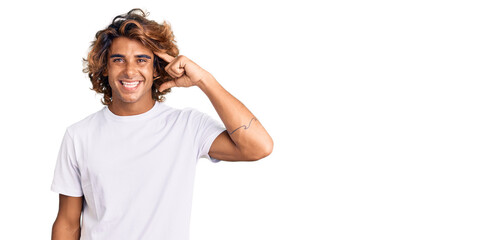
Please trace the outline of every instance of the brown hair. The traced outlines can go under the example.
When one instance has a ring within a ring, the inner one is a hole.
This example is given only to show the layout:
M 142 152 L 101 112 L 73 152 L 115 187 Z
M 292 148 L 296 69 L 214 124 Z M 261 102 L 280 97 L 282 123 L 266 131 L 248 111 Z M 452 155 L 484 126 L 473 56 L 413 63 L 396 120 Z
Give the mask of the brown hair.
M 164 52 L 174 57 L 178 56 L 179 52 L 171 27 L 164 20 L 163 25 L 146 18 L 149 15 L 140 9 L 135 8 L 125 14 L 116 16 L 108 27 L 97 32 L 94 40 L 91 44 L 87 59 L 84 59 L 84 67 L 83 72 L 88 74 L 92 85 L 91 89 L 99 93 L 103 93 L 104 95 L 101 101 L 104 105 L 109 105 L 112 101 L 112 90 L 108 81 L 108 77 L 103 75 L 107 70 L 107 61 L 109 49 L 114 39 L 121 36 L 140 41 L 145 46 L 154 52 Z M 171 88 L 160 92 L 159 88 L 164 82 L 171 81 L 172 77 L 169 76 L 164 69 L 168 63 L 154 54 L 154 71 L 159 75 L 154 77 L 154 81 L 152 87 L 152 98 L 157 101 L 161 102 L 165 100 L 163 95 L 171 91 Z

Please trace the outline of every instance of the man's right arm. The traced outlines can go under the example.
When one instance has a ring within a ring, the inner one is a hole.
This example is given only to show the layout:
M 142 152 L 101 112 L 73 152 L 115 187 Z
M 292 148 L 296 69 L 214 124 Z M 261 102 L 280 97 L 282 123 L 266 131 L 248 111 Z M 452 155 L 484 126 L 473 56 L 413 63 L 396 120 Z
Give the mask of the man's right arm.
M 59 196 L 59 209 L 57 217 L 53 225 L 52 232 L 52 240 L 80 240 L 80 233 L 81 229 L 80 224 L 80 220 L 82 209 L 83 197 L 72 197 L 61 194 Z

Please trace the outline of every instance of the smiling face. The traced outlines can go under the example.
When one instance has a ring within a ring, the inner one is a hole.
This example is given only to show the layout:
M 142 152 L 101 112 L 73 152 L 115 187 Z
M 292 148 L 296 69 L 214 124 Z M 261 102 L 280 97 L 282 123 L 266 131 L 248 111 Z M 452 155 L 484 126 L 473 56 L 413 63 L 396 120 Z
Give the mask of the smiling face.
M 124 37 L 119 37 L 114 39 L 109 49 L 106 75 L 108 78 L 109 84 L 112 90 L 112 100 L 111 107 L 117 111 L 121 108 L 141 110 L 142 109 L 148 109 L 153 106 L 155 100 L 152 99 L 151 87 L 153 83 L 154 69 L 153 64 L 154 56 L 153 52 L 138 41 Z

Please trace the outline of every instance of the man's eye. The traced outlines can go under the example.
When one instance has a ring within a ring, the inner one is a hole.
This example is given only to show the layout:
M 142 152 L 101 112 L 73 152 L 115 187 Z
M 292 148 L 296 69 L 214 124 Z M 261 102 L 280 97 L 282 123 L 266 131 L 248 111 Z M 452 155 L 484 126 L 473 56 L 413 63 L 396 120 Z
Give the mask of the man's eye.
M 144 59 L 138 59 L 138 62 L 148 62 Z
M 123 59 L 117 58 L 112 60 L 114 61 L 112 62 L 123 62 Z

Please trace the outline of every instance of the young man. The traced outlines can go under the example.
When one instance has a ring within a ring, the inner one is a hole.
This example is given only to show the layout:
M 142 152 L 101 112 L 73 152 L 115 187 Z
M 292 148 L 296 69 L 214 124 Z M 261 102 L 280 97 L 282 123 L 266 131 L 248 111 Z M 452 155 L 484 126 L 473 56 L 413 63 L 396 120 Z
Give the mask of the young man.
M 199 158 L 206 157 L 214 161 L 254 161 L 269 155 L 273 147 L 273 141 L 259 121 L 246 107 L 224 89 L 212 75 L 184 56 L 179 56 L 171 29 L 166 23 L 160 24 L 147 19 L 145 14 L 140 9 L 133 9 L 129 13 L 117 16 L 107 28 L 98 32 L 89 52 L 84 71 L 88 73 L 94 90 L 104 94 L 103 109 L 68 127 L 65 133 L 58 157 L 51 190 L 59 193 L 59 211 L 52 230 L 52 239 L 119 240 L 136 239 L 162 239 L 189 240 L 189 225 L 195 167 Z M 223 122 L 225 128 L 205 114 L 190 108 L 178 110 L 161 103 L 164 99 L 163 95 L 173 87 L 186 87 L 197 86 L 207 95 Z M 80 222 L 82 212 L 82 227 Z

